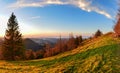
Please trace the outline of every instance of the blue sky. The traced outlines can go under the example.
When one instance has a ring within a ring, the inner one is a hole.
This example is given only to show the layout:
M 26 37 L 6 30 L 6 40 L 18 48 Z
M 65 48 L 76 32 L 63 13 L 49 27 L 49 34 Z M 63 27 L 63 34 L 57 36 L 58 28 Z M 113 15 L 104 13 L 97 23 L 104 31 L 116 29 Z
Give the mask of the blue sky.
M 30 37 L 34 36 L 45 37 L 43 36 L 54 37 L 58 36 L 61 34 L 62 36 L 66 36 L 70 33 L 74 33 L 76 35 L 82 34 L 83 35 L 90 35 L 94 33 L 97 29 L 99 29 L 105 33 L 111 31 L 114 25 L 114 22 L 117 11 L 117 5 L 116 0 L 0 0 L 0 20 L 2 20 L 0 23 L 0 31 L 2 37 L 6 28 L 6 23 L 12 12 L 14 12 L 17 17 L 18 22 L 20 27 L 20 31 L 22 32 L 24 36 L 28 36 Z

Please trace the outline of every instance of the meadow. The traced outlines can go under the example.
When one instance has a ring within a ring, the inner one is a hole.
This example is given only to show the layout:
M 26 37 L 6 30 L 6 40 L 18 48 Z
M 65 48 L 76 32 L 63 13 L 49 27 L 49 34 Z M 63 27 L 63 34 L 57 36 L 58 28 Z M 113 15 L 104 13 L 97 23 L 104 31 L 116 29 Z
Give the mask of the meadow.
M 91 39 L 84 41 L 82 46 L 80 46 L 77 48 L 73 50 L 59 54 L 55 56 L 46 58 L 33 60 L 23 61 L 5 61 L 1 60 L 0 63 L 0 73 L 29 73 L 27 72 L 32 73 L 86 73 L 84 72 L 91 73 L 119 73 L 120 71 L 120 56 L 119 58 L 120 52 L 120 44 L 119 46 L 120 39 L 118 38 L 114 38 L 111 33 L 110 33 L 97 38 Z

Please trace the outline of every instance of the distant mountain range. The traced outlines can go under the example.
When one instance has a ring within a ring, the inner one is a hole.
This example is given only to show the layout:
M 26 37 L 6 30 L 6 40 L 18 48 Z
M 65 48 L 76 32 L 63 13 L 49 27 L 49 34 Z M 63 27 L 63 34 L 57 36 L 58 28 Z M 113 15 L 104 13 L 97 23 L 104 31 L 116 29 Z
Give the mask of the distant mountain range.
M 40 49 L 43 49 L 45 44 L 50 44 L 52 48 L 53 47 L 54 47 L 57 42 L 58 42 L 59 38 L 27 38 L 24 40 L 26 49 L 33 49 L 31 50 L 36 51 Z M 62 40 L 67 40 L 69 38 L 62 38 Z
M 59 40 L 56 38 L 29 38 L 32 40 L 37 43 L 41 45 L 48 44 L 53 45 Z
M 60 38 L 25 38 L 24 40 L 25 48 L 28 49 L 33 49 L 31 50 L 36 51 L 40 49 L 43 49 L 45 44 L 50 44 L 52 48 L 53 47 L 54 47 L 57 42 L 59 39 Z M 2 45 L 3 39 L 4 38 L 0 38 L 0 45 Z M 61 39 L 66 40 L 68 38 L 63 38 Z

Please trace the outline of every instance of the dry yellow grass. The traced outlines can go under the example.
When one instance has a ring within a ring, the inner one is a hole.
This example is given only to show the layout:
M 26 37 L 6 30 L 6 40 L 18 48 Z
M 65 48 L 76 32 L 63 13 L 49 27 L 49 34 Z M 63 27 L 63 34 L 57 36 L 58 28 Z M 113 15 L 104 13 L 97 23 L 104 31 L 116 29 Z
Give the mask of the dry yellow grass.
M 104 36 L 90 40 L 86 40 L 83 44 L 83 46 L 81 46 L 75 49 L 58 55 L 51 57 L 37 60 L 23 61 L 0 61 L 0 73 L 91 73 L 110 73 L 114 72 L 115 73 L 119 73 L 120 71 L 120 59 L 119 55 L 120 49 L 119 43 L 120 39 L 118 38 L 114 38 L 110 35 L 102 35 Z

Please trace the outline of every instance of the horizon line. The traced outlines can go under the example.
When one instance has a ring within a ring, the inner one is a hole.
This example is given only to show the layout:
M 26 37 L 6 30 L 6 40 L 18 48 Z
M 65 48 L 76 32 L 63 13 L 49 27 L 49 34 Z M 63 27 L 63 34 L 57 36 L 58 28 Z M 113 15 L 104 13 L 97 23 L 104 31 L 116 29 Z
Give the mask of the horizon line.
M 43 33 L 45 34 L 42 33 L 40 34 L 22 34 L 22 37 L 25 38 L 59 38 L 61 35 L 61 38 L 69 38 L 69 35 L 72 34 L 73 34 L 74 37 L 79 36 L 88 37 L 93 36 L 93 33 L 62 33 L 64 34 L 58 33 Z M 0 35 L 0 38 L 4 38 L 4 35 Z

